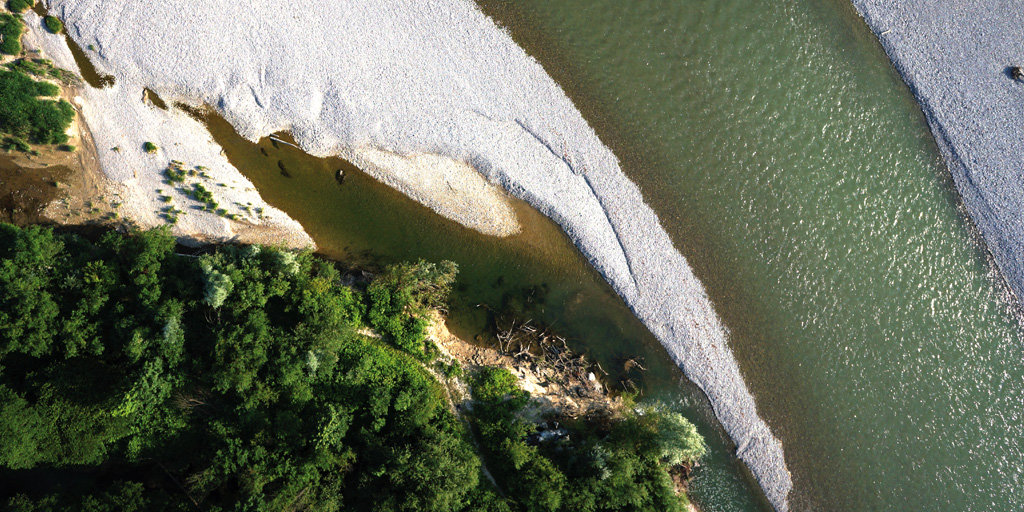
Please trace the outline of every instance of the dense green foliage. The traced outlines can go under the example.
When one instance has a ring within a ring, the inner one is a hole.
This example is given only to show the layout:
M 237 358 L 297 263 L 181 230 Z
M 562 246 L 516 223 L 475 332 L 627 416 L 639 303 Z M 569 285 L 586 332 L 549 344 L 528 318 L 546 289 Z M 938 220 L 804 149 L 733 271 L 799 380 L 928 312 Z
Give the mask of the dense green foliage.
M 34 0 L 10 0 L 6 3 L 9 10 L 15 13 L 22 13 L 35 5 Z
M 518 402 L 528 396 L 518 387 L 516 378 L 507 368 L 487 367 L 479 371 L 473 380 L 473 394 L 475 399 L 488 403 L 496 403 L 501 402 L 508 398 Z
M 0 13 L 0 39 L 3 39 L 0 43 L 0 53 L 8 55 L 20 55 L 22 51 L 21 36 L 24 30 L 24 26 L 19 15 L 13 15 L 6 13 Z
M 60 19 L 53 16 L 44 16 L 44 23 L 48 30 L 54 34 L 58 34 L 62 32 L 64 27 Z
M 172 239 L 159 231 L 123 236 L 111 232 L 95 243 L 71 235 L 57 236 L 47 229 L 0 226 L 0 465 L 15 470 L 85 466 L 115 465 L 146 477 L 144 490 L 129 478 L 98 479 L 87 489 L 16 498 L 24 507 L 55 503 L 53 509 L 76 508 L 85 495 L 102 509 L 126 500 L 162 509 L 161 503 L 198 503 L 203 508 L 283 510 L 290 507 L 332 510 L 462 510 L 476 489 L 479 464 L 435 381 L 409 355 L 355 333 L 365 307 L 359 294 L 340 284 L 339 271 L 309 254 L 257 248 L 232 248 L 195 258 L 174 255 Z
M 488 368 L 474 378 L 473 396 L 479 403 L 474 409 L 473 422 L 479 437 L 488 468 L 508 495 L 514 497 L 511 503 L 526 511 L 550 511 L 581 512 L 623 510 L 682 511 L 686 503 L 686 495 L 678 495 L 666 469 L 677 464 L 695 462 L 706 450 L 706 445 L 691 423 L 681 416 L 662 407 L 652 407 L 604 426 L 579 422 L 548 439 L 537 437 L 531 444 L 529 436 L 535 425 L 520 420 L 517 414 L 527 402 L 525 393 L 516 386 L 514 377 L 505 369 Z M 677 426 L 677 430 L 659 431 L 661 426 Z
M 38 97 L 56 96 L 60 89 L 54 84 L 36 81 L 24 74 L 16 71 L 0 70 L 0 131 L 40 144 L 58 144 L 67 142 L 68 138 L 66 132 L 74 116 L 74 110 L 68 101 L 43 99 Z
M 428 309 L 442 306 L 447 297 L 455 278 L 457 267 L 454 263 L 446 261 L 439 265 L 421 261 L 416 264 L 401 264 L 390 267 L 377 277 L 367 290 L 371 303 L 368 313 L 368 319 L 371 326 L 385 334 L 389 335 L 399 347 L 423 359 L 427 357 L 425 330 L 428 322 L 423 313 Z
M 691 434 L 684 423 L 665 436 L 656 427 L 679 420 L 654 409 L 602 431 L 582 425 L 572 427 L 572 442 L 528 443 L 530 426 L 516 416 L 528 399 L 507 369 L 485 369 L 472 378 L 477 402 L 472 419 L 489 466 L 504 491 L 499 493 L 480 477 L 482 465 L 462 425 L 450 411 L 443 390 L 424 368 L 425 344 L 410 346 L 392 331 L 381 340 L 359 334 L 368 323 L 389 328 L 422 319 L 426 308 L 439 306 L 456 275 L 454 265 L 402 264 L 383 271 L 362 292 L 344 285 L 337 267 L 308 253 L 257 247 L 229 247 L 201 256 L 176 255 L 174 242 L 164 230 L 122 235 L 110 231 L 95 241 L 38 227 L 20 228 L 0 223 L 0 476 L 5 482 L 0 500 L 9 510 L 356 510 L 393 511 L 678 510 L 679 504 L 664 466 L 695 454 L 691 447 L 667 447 Z

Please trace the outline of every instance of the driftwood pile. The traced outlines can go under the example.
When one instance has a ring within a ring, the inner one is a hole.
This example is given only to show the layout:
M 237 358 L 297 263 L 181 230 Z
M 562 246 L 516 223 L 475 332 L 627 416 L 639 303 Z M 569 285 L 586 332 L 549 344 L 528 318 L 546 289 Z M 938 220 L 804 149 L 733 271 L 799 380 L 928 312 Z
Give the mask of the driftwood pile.
M 513 358 L 519 362 L 536 365 L 541 370 L 546 369 L 563 379 L 562 385 L 582 398 L 608 394 L 604 378 L 598 378 L 598 372 L 606 378 L 609 374 L 600 364 L 588 361 L 585 355 L 573 352 L 568 346 L 566 339 L 562 336 L 552 333 L 547 326 L 534 325 L 533 320 L 524 321 L 512 315 L 494 315 L 498 352 Z M 633 375 L 647 369 L 636 359 L 631 358 L 624 361 L 622 375 Z M 623 390 L 630 392 L 639 392 L 639 387 L 630 379 L 625 379 L 620 382 Z
M 595 370 L 604 373 L 599 364 L 589 363 L 584 355 L 575 353 L 569 349 L 565 338 L 554 334 L 546 327 L 534 326 L 532 320 L 523 321 L 511 316 L 495 316 L 498 351 L 519 361 L 536 365 L 541 368 L 547 368 L 568 381 L 561 383 L 568 389 L 573 389 L 581 397 L 593 394 L 605 394 L 605 389 L 595 375 Z

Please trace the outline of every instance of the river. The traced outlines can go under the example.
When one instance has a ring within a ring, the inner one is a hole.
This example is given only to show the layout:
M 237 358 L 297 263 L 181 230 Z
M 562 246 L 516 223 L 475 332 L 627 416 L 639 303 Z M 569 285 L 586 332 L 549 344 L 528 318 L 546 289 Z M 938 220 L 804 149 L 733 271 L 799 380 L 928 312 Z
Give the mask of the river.
M 794 478 L 793 509 L 802 510 L 1014 510 L 1023 506 L 1019 492 L 1024 384 L 1020 325 L 1002 284 L 977 241 L 917 105 L 864 23 L 845 1 L 630 1 L 526 1 L 485 6 L 566 90 L 618 156 L 706 287 L 731 334 L 732 346 L 762 414 L 782 442 Z

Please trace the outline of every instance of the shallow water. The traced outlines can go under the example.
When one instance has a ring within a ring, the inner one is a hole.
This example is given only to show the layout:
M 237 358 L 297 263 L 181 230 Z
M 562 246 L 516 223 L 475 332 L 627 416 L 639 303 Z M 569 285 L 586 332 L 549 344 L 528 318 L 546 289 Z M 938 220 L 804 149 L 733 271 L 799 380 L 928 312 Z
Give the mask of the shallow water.
M 800 0 L 753 4 L 740 0 L 614 2 L 606 0 L 485 2 L 485 11 L 499 20 L 569 93 L 605 142 L 611 146 L 702 280 L 731 334 L 731 343 L 762 414 L 782 442 L 794 481 L 794 510 L 1020 510 L 1020 494 L 1024 396 L 1020 327 L 959 206 L 957 196 L 916 104 L 862 21 L 845 2 Z M 696 487 L 698 500 L 716 492 L 706 479 Z

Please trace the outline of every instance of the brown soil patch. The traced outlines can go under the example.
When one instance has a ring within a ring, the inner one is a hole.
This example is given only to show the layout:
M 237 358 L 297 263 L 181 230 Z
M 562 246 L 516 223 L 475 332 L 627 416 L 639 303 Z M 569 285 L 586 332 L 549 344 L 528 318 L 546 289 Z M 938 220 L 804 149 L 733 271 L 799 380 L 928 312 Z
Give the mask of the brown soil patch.
M 96 148 L 88 129 L 76 106 L 76 114 L 69 131 L 68 145 L 75 147 L 75 151 L 64 151 L 57 145 L 32 145 L 37 155 L 15 151 L 0 151 L 0 219 L 17 224 L 42 223 L 73 224 L 92 224 L 117 218 L 117 208 L 120 203 L 118 194 L 112 190 L 102 172 L 96 156 Z M 61 86 L 61 97 L 75 106 L 76 87 Z

